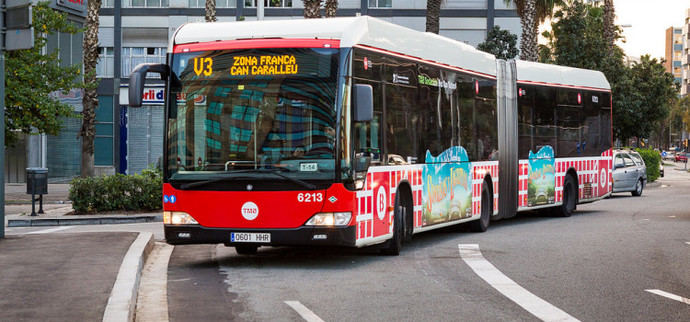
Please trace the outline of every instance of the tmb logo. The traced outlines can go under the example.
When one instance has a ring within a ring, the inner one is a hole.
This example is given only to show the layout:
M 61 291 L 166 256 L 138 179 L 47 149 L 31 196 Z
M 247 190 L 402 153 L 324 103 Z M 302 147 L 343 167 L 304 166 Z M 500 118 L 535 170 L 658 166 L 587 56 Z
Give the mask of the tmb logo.
M 241 208 L 241 213 L 243 217 L 247 220 L 253 220 L 257 218 L 259 213 L 259 209 L 257 205 L 254 203 L 250 201 L 248 201 L 243 204 Z

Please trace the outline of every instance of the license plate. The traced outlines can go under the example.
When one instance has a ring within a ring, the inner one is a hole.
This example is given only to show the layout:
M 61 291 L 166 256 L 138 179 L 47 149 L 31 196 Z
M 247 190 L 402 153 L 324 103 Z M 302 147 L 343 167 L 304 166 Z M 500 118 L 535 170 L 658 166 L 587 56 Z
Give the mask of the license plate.
M 262 243 L 270 243 L 271 239 L 270 233 L 257 233 L 235 232 L 231 232 L 231 242 L 239 242 Z

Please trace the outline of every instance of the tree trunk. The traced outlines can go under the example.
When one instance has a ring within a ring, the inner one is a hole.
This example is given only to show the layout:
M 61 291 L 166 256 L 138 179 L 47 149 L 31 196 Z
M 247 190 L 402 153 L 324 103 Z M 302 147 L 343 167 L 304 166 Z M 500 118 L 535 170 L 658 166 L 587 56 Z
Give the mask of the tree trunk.
M 304 8 L 304 18 L 308 19 L 313 18 L 321 18 L 320 9 L 322 1 L 323 0 L 303 0 Z
M 439 20 L 440 12 L 440 8 L 442 0 L 427 0 L 426 23 L 426 31 L 434 33 L 439 34 L 440 25 Z
M 613 55 L 614 46 L 615 42 L 615 26 L 614 22 L 615 18 L 615 11 L 614 7 L 613 0 L 604 0 L 604 10 L 603 35 L 607 45 L 609 57 Z
M 216 14 L 216 1 L 214 0 L 206 0 L 205 3 L 205 21 L 208 22 L 215 22 L 217 21 Z M 237 1 L 241 1 L 243 0 L 239 0 Z M 262 1 L 264 0 L 260 0 L 258 1 Z
M 88 86 L 84 91 L 83 101 L 82 124 L 80 135 L 82 139 L 81 176 L 88 177 L 94 175 L 94 143 L 95 131 L 94 127 L 95 119 L 95 110 L 98 105 L 97 86 Z M 87 15 L 85 23 L 86 29 L 83 36 L 83 50 L 84 82 L 87 84 L 94 84 L 97 82 L 96 75 L 96 66 L 99 58 L 98 51 L 99 10 L 101 6 L 101 0 L 91 0 L 87 2 Z
M 537 61 L 538 57 L 538 48 L 537 44 L 538 28 L 536 17 L 536 11 L 535 0 L 525 0 L 522 10 L 523 14 L 520 19 L 522 27 L 520 58 L 527 61 Z
M 338 1 L 336 0 L 326 0 L 325 5 L 325 17 L 328 18 L 332 18 L 336 16 L 336 12 L 338 5 Z

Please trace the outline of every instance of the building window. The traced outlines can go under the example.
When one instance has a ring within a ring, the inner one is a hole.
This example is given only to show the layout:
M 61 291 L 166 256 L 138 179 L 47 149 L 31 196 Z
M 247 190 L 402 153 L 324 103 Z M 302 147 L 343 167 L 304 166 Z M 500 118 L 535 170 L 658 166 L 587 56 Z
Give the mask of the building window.
M 102 0 L 101 7 L 102 8 L 113 8 L 114 6 L 113 0 Z
M 283 8 L 291 8 L 292 6 L 292 0 L 264 0 L 264 7 Z M 244 0 L 244 6 L 253 8 L 257 7 L 257 0 Z
M 391 8 L 392 6 L 392 0 L 369 0 L 369 8 Z
M 96 110 L 95 131 L 94 148 L 94 164 L 98 166 L 112 166 L 114 157 L 114 148 L 113 144 L 114 140 L 113 96 L 99 96 L 98 103 L 98 107 Z
M 674 29 L 674 34 L 682 34 L 682 29 Z
M 99 54 L 99 58 L 98 63 L 96 67 L 96 73 L 97 77 L 114 77 L 114 53 L 112 47 L 99 47 L 98 50 Z
M 236 6 L 236 0 L 216 0 L 216 8 L 235 8 Z M 205 0 L 189 0 L 189 7 L 192 8 L 205 8 Z
M 121 70 L 123 77 L 128 77 L 136 66 L 142 63 L 165 63 L 166 53 L 166 48 L 158 47 L 123 47 L 121 57 L 122 61 Z M 156 73 L 148 73 L 147 78 L 159 77 Z
M 122 0 L 122 8 L 135 7 L 160 8 L 165 8 L 169 7 L 169 0 Z

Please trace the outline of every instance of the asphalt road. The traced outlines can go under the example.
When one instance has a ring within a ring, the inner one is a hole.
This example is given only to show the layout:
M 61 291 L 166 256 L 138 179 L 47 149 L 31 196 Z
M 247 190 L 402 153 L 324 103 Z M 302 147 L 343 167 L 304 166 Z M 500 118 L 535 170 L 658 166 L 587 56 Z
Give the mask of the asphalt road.
M 646 189 L 641 197 L 633 197 L 628 193 L 619 193 L 608 199 L 578 207 L 577 213 L 571 218 L 555 218 L 536 213 L 522 214 L 515 219 L 493 223 L 488 232 L 480 234 L 468 232 L 465 226 L 415 235 L 398 257 L 380 256 L 374 249 L 304 248 L 261 248 L 256 256 L 239 256 L 233 249 L 222 246 L 176 246 L 173 252 L 168 271 L 168 302 L 171 321 L 192 321 L 200 316 L 215 320 L 259 320 L 298 321 L 316 316 L 326 321 L 458 320 L 485 321 L 530 321 L 555 318 L 560 314 L 583 321 L 690 321 L 690 305 L 645 290 L 659 290 L 690 299 L 690 215 L 687 199 L 690 194 L 690 175 L 666 167 L 666 177 Z M 477 244 L 480 251 L 462 258 L 459 250 L 460 245 Z M 488 283 L 504 277 L 509 278 L 514 284 L 499 284 L 500 291 Z M 494 269 L 486 269 L 487 260 Z
M 167 288 L 168 312 L 171 321 L 221 320 L 300 321 L 316 317 L 326 321 L 390 321 L 394 320 L 457 321 L 532 321 L 562 317 L 586 321 L 690 321 L 690 304 L 655 294 L 646 290 L 660 290 L 686 299 L 690 298 L 690 212 L 687 199 L 690 194 L 690 175 L 667 166 L 665 178 L 645 189 L 642 197 L 633 197 L 628 193 L 619 193 L 608 199 L 578 207 L 577 213 L 569 218 L 555 218 L 536 213 L 522 214 L 515 219 L 492 223 L 487 233 L 471 233 L 463 226 L 415 235 L 398 257 L 381 256 L 375 249 L 263 247 L 256 256 L 239 256 L 233 249 L 218 245 L 176 246 L 168 264 Z M 159 222 L 150 224 L 8 228 L 8 235 L 120 231 L 149 231 L 162 240 L 162 226 Z M 458 246 L 477 245 L 479 250 L 463 257 Z

